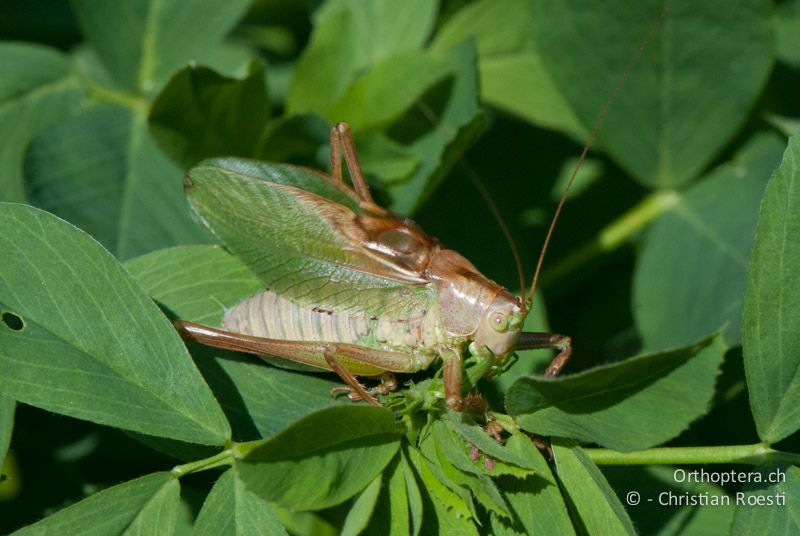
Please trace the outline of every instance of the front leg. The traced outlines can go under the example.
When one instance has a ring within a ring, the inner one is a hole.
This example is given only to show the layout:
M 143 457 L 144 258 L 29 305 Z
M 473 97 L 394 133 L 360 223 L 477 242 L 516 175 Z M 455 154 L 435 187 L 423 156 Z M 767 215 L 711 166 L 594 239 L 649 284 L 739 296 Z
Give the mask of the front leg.
M 445 395 L 445 399 L 448 406 L 457 411 L 463 411 L 464 406 L 461 393 L 462 385 L 462 357 L 460 352 L 457 348 L 447 347 L 442 347 L 439 352 L 444 361 L 443 376 Z
M 523 332 L 520 336 L 516 350 L 541 349 L 553 348 L 560 351 L 548 366 L 545 372 L 545 377 L 552 378 L 558 375 L 568 361 L 572 353 L 572 345 L 570 337 L 552 333 L 530 332 Z

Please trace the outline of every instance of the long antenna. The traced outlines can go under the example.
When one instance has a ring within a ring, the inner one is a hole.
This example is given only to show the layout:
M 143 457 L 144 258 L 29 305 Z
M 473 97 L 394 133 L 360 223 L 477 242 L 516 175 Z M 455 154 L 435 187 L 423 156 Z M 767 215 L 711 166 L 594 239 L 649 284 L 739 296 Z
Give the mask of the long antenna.
M 458 161 L 462 169 L 473 185 L 479 193 L 488 207 L 505 238 L 514 259 L 519 279 L 520 291 L 524 294 L 526 286 L 525 283 L 524 271 L 519 253 L 509 229 L 479 174 L 469 163 L 464 157 L 459 157 Z M 439 125 L 439 120 L 434 111 L 423 101 L 419 101 L 417 104 L 418 109 L 435 125 Z M 527 311 L 527 306 L 523 298 L 521 305 L 524 311 Z
M 584 162 L 589 150 L 596 139 L 600 128 L 604 121 L 612 105 L 619 95 L 632 70 L 638 62 L 654 36 L 662 24 L 667 12 L 667 2 L 656 21 L 650 29 L 646 37 L 628 64 L 594 124 L 588 139 L 582 150 L 577 163 L 571 174 L 566 187 L 560 199 L 546 235 L 536 266 L 530 290 L 526 302 L 532 304 L 534 292 L 537 285 L 544 258 L 550 242 L 556 224 L 577 174 Z

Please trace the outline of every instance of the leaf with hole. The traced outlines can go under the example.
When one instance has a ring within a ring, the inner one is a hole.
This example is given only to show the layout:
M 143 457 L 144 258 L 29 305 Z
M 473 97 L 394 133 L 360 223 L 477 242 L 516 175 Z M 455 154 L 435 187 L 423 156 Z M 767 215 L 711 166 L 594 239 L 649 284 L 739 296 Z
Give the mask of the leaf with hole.
M 50 214 L 28 206 L 2 203 L 0 207 L 0 244 L 7 255 L 0 269 L 0 310 L 19 319 L 21 324 L 0 324 L 0 391 L 23 402 L 67 415 L 142 433 L 202 444 L 222 445 L 230 435 L 230 429 L 219 406 L 192 362 L 180 339 L 168 320 L 112 256 L 82 231 Z

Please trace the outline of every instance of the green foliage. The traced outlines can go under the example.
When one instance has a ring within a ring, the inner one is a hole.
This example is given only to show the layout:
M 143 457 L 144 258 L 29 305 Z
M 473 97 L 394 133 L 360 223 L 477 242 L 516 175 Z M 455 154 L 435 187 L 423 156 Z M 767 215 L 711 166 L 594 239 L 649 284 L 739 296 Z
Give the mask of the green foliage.
M 745 487 L 743 501 L 747 505 L 737 509 L 733 521 L 731 531 L 740 534 L 760 534 L 766 532 L 770 534 L 794 534 L 800 527 L 800 509 L 797 504 L 800 497 L 800 469 L 795 466 L 765 465 L 758 468 L 758 473 L 768 479 L 770 474 L 775 475 L 777 471 L 785 476 L 785 481 L 775 482 L 768 485 L 760 484 L 752 484 Z M 786 505 L 782 508 L 768 508 L 769 501 L 775 501 L 777 497 L 783 497 Z
M 552 381 L 537 377 L 522 377 L 512 386 L 506 397 L 506 407 L 522 428 L 533 433 L 573 438 L 622 451 L 642 450 L 662 443 L 676 436 L 697 418 L 705 414 L 714 391 L 714 383 L 726 349 L 716 336 L 679 350 L 640 356 L 621 362 L 603 366 Z
M 747 289 L 745 296 L 743 349 L 752 409 L 760 437 L 766 441 L 775 442 L 800 429 L 800 334 L 795 329 L 800 319 L 800 274 L 800 242 L 795 239 L 800 230 L 800 136 L 791 138 L 780 167 L 770 180 L 763 198 L 759 222 L 749 267 Z
M 800 148 L 797 132 L 798 18 L 793 2 L 672 0 L 658 28 L 661 0 L 594 2 L 583 0 L 359 0 L 289 1 L 73 0 L 70 8 L 31 20 L 21 0 L 10 0 L 0 30 L 0 455 L 0 533 L 373 534 L 792 534 L 798 531 L 800 424 L 800 275 L 798 171 Z M 372 193 L 381 205 L 407 216 L 508 288 L 519 286 L 499 230 L 469 179 L 478 180 L 494 201 L 530 269 L 582 144 L 611 96 L 613 101 L 556 230 L 526 329 L 572 335 L 574 357 L 557 380 L 540 376 L 550 351 L 527 351 L 486 373 L 473 356 L 465 359 L 466 376 L 484 396 L 462 414 L 446 409 L 439 360 L 428 371 L 399 376 L 400 388 L 377 409 L 329 394 L 341 381 L 289 362 L 183 343 L 169 322 L 178 319 L 219 326 L 225 311 L 268 285 L 293 300 L 322 299 L 308 275 L 321 277 L 336 307 L 378 314 L 429 309 L 436 297 L 395 281 L 387 287 L 314 204 L 277 187 L 285 184 L 359 210 L 350 197 L 298 164 L 329 172 L 329 131 L 337 121 L 349 122 Z M 596 466 L 594 461 L 657 463 L 686 446 L 697 463 L 750 463 L 761 476 L 779 470 L 786 481 L 764 484 L 677 482 L 670 467 Z M 655 503 L 663 492 L 731 497 L 786 496 L 786 506 L 663 507 Z M 614 88 L 651 30 L 652 36 L 618 94 Z M 641 493 L 641 505 L 629 504 L 628 491 Z M 464 156 L 474 173 L 457 165 Z

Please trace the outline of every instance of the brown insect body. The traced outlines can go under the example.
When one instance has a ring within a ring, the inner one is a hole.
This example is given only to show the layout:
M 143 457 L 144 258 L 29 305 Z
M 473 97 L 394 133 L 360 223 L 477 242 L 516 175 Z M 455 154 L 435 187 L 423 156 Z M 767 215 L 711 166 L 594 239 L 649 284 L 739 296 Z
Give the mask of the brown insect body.
M 348 206 L 285 182 L 260 178 L 258 163 L 243 161 L 222 161 L 199 166 L 185 183 L 194 208 L 215 233 L 229 236 L 245 257 L 268 274 L 264 281 L 284 282 L 283 287 L 267 289 L 245 300 L 226 313 L 223 330 L 180 321 L 175 324 L 186 337 L 209 345 L 269 356 L 337 372 L 357 396 L 379 406 L 379 402 L 353 376 L 372 376 L 392 372 L 413 372 L 427 368 L 439 355 L 444 361 L 445 399 L 452 408 L 462 409 L 462 353 L 468 344 L 470 353 L 487 359 L 503 360 L 517 348 L 559 348 L 561 352 L 547 373 L 555 374 L 570 355 L 569 339 L 553 334 L 525 334 L 527 338 L 519 339 L 527 311 L 525 301 L 480 273 L 470 261 L 423 232 L 412 220 L 394 215 L 374 203 L 364 179 L 348 126 L 340 122 L 331 131 L 332 176 L 302 171 L 329 184 L 352 201 Z M 284 262 L 282 251 L 291 258 L 312 259 L 318 267 L 306 277 L 280 270 Z M 252 225 L 254 219 L 264 221 L 265 229 L 254 231 L 269 237 L 261 242 L 240 241 L 240 228 Z M 295 222 L 292 218 L 306 218 L 301 242 L 275 232 Z M 259 198 L 269 207 L 280 201 L 281 210 L 265 221 Z M 344 184 L 340 151 L 344 153 L 354 187 Z M 298 291 L 297 285 L 328 278 L 310 291 Z M 236 197 L 228 203 L 225 184 L 236 184 Z M 251 254 L 261 244 L 268 248 L 266 266 L 263 254 Z M 234 213 L 226 213 L 223 207 L 242 206 Z M 299 242 L 318 252 L 298 250 Z M 320 236 L 327 236 L 334 244 L 320 243 Z M 372 285 L 378 285 L 378 294 L 370 294 Z M 283 173 L 271 166 L 271 173 Z

